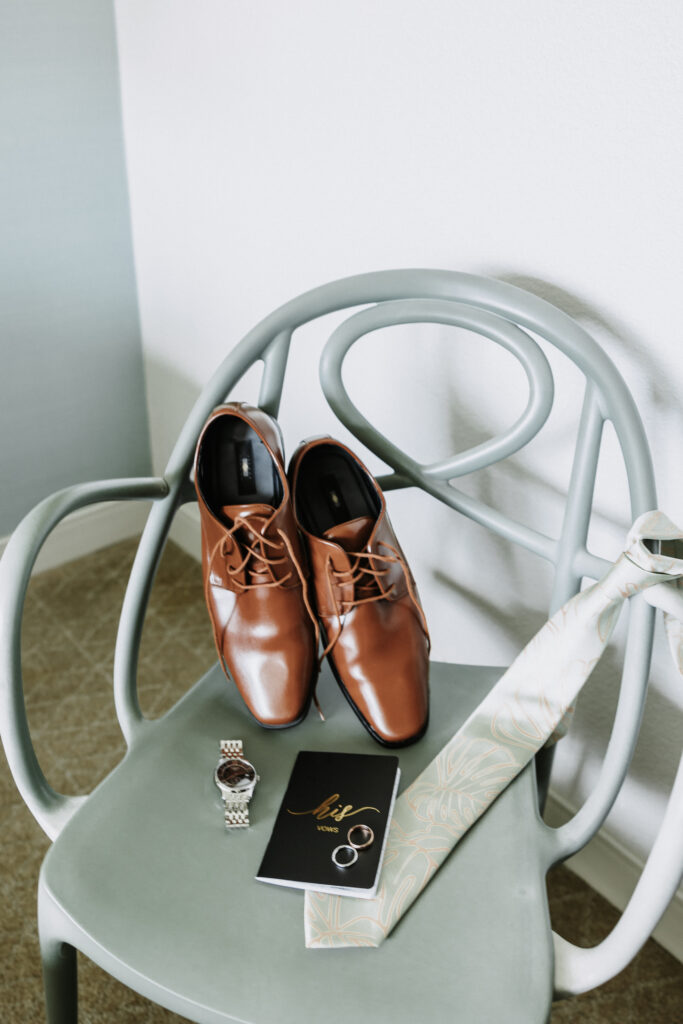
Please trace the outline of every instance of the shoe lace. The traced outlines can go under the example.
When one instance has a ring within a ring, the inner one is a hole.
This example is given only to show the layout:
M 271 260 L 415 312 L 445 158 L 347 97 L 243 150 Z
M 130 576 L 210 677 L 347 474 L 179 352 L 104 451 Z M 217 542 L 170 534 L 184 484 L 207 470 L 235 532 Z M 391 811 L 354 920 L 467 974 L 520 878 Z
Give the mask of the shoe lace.
M 268 537 L 259 532 L 252 521 L 237 515 L 231 527 L 227 529 L 216 546 L 215 552 L 223 558 L 226 572 L 238 590 L 243 591 L 260 587 L 281 587 L 292 578 L 293 573 L 291 568 L 283 575 L 277 576 L 274 568 L 290 560 L 291 564 L 300 569 L 285 533 L 278 528 L 278 538 Z M 240 562 L 234 566 L 227 559 L 235 548 L 243 556 Z M 245 529 L 246 536 L 236 537 L 236 532 Z M 239 578 L 244 572 L 244 581 Z
M 326 579 L 328 592 L 335 610 L 336 622 L 336 632 L 323 651 L 320 657 L 320 662 L 333 650 L 342 633 L 346 615 L 357 606 L 389 598 L 396 592 L 396 583 L 392 583 L 385 591 L 382 587 L 382 581 L 391 570 L 393 565 L 398 564 L 403 572 L 407 591 L 417 613 L 428 643 L 428 649 L 432 646 L 424 612 L 418 599 L 406 561 L 398 549 L 385 541 L 378 541 L 378 545 L 389 550 L 391 554 L 364 551 L 358 552 L 351 551 L 347 552 L 351 562 L 348 568 L 340 570 L 334 568 L 330 556 L 326 563 Z M 353 597 L 348 600 L 337 600 L 337 591 L 348 586 L 352 588 Z
M 254 529 L 254 523 L 238 514 L 235 518 L 232 526 L 226 530 L 214 547 L 209 560 L 210 568 L 218 555 L 223 559 L 225 571 L 240 592 L 258 588 L 276 588 L 282 586 L 293 577 L 292 567 L 282 576 L 276 576 L 275 568 L 289 561 L 300 581 L 305 608 L 314 628 L 316 651 L 319 645 L 320 633 L 318 621 L 309 601 L 307 581 L 288 536 L 281 528 L 276 528 L 278 538 L 268 537 Z M 227 558 L 235 547 L 243 556 L 239 564 L 232 566 Z M 321 718 L 325 720 L 317 695 L 317 680 L 313 692 L 313 700 Z M 205 574 L 205 598 L 208 602 L 210 572 Z M 238 538 L 235 533 L 243 528 L 246 532 L 246 540 L 244 534 Z M 239 578 L 244 571 L 244 581 Z

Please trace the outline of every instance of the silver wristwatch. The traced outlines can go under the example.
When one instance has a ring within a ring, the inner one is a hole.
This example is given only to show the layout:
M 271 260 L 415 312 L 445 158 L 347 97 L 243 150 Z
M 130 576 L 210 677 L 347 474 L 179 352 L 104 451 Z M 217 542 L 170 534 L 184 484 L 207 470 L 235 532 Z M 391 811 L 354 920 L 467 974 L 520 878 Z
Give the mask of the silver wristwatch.
M 220 759 L 214 773 L 215 782 L 220 791 L 224 804 L 226 828 L 249 827 L 249 804 L 259 777 L 253 765 L 243 755 L 243 745 L 241 740 L 224 741 L 220 741 Z

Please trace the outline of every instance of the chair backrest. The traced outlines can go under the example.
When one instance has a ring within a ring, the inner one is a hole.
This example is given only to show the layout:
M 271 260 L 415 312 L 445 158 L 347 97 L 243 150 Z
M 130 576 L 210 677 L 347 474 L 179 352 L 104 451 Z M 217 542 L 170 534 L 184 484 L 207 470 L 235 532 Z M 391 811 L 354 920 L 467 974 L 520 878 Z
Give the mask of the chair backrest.
M 459 512 L 551 563 L 555 571 L 550 613 L 578 591 L 583 577 L 598 578 L 609 564 L 586 549 L 602 430 L 607 419 L 612 422 L 622 450 L 630 494 L 631 518 L 657 506 L 650 452 L 637 408 L 620 374 L 600 346 L 569 316 L 540 298 L 508 283 L 462 273 L 430 270 L 398 270 L 357 275 L 319 287 L 290 301 L 261 321 L 229 354 L 199 396 L 172 453 L 164 475 L 170 493 L 155 504 L 142 539 L 122 613 L 115 663 L 115 695 L 120 723 L 129 742 L 143 724 L 136 693 L 136 664 L 143 615 L 154 571 L 178 505 L 195 499 L 190 476 L 196 440 L 209 411 L 222 402 L 252 365 L 261 360 L 263 367 L 258 404 L 275 417 L 278 413 L 288 356 L 297 328 L 327 314 L 347 309 L 355 311 L 335 330 L 324 348 L 319 375 L 326 400 L 343 424 L 394 471 L 378 479 L 384 490 L 418 487 Z M 351 346 L 366 333 L 395 324 L 436 323 L 462 327 L 488 338 L 512 352 L 522 364 L 528 380 L 529 396 L 526 410 L 507 433 L 469 450 L 427 466 L 417 462 L 376 430 L 353 405 L 342 383 L 342 363 Z M 553 378 L 547 359 L 529 331 L 553 345 L 577 366 L 586 379 L 585 392 L 560 536 L 547 536 L 466 494 L 453 484 L 458 478 L 506 458 L 528 443 L 545 424 L 553 402 Z M 622 686 L 613 729 L 598 782 L 581 811 L 556 834 L 557 860 L 580 849 L 602 824 L 622 784 L 635 744 L 646 690 L 652 639 L 653 611 L 644 601 L 633 603 Z
M 551 613 L 578 590 L 584 577 L 599 578 L 609 564 L 586 549 L 598 458 L 605 421 L 611 421 L 622 450 L 630 495 L 631 519 L 657 506 L 651 458 L 639 414 L 624 381 L 609 358 L 579 324 L 546 301 L 510 284 L 469 274 L 431 270 L 398 270 L 358 275 L 324 285 L 293 299 L 262 320 L 229 354 L 202 391 L 180 435 L 162 479 L 95 486 L 92 498 L 85 485 L 46 512 L 42 523 L 27 526 L 26 541 L 19 538 L 7 561 L 6 577 L 16 576 L 1 594 L 8 617 L 25 591 L 25 567 L 14 569 L 22 548 L 36 550 L 52 524 L 77 505 L 111 497 L 151 497 L 155 499 L 138 549 L 121 614 L 115 657 L 114 686 L 117 715 L 128 744 L 135 743 L 152 724 L 142 717 L 137 695 L 137 662 L 144 615 L 157 566 L 174 517 L 181 504 L 195 500 L 191 471 L 196 441 L 210 410 L 222 403 L 253 364 L 262 362 L 259 405 L 275 417 L 278 413 L 289 352 L 297 329 L 315 319 L 347 309 L 353 312 L 330 336 L 322 355 L 319 378 L 325 395 L 337 418 L 392 470 L 379 480 L 385 490 L 416 486 L 446 505 L 552 564 L 554 571 Z M 506 434 L 433 464 L 421 464 L 379 433 L 351 402 L 342 381 L 341 367 L 348 350 L 365 334 L 394 324 L 436 323 L 465 328 L 504 347 L 520 361 L 530 386 L 526 411 Z M 546 357 L 532 335 L 544 339 L 571 360 L 585 376 L 585 391 L 560 535 L 548 536 L 461 491 L 453 481 L 511 456 L 535 436 L 547 420 L 553 401 L 553 377 Z M 558 862 L 581 848 L 603 823 L 622 785 L 636 741 L 647 686 L 654 610 L 642 600 L 631 602 L 627 651 L 615 721 L 599 778 L 586 803 L 564 827 L 548 831 L 548 864 Z M 25 798 L 47 832 L 54 835 L 77 807 L 78 799 L 61 797 L 48 788 L 33 754 L 25 721 L 18 654 L 20 615 L 5 623 L 8 673 L 14 682 L 5 721 L 12 721 L 21 738 L 9 748 L 15 776 L 21 776 Z

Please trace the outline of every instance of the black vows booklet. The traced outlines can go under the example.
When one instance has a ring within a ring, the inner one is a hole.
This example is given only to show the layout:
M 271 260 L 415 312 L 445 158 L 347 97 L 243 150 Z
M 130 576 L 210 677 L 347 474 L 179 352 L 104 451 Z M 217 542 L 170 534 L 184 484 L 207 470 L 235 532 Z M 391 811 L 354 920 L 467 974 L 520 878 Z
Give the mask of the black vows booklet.
M 365 898 L 375 897 L 388 828 L 400 776 L 399 762 L 396 756 L 307 751 L 301 751 L 298 755 L 257 876 L 258 880 L 280 885 Z M 369 826 L 374 831 L 374 842 L 366 849 L 358 851 L 358 859 L 349 867 L 339 867 L 331 859 L 336 846 L 348 843 L 348 830 L 357 823 Z

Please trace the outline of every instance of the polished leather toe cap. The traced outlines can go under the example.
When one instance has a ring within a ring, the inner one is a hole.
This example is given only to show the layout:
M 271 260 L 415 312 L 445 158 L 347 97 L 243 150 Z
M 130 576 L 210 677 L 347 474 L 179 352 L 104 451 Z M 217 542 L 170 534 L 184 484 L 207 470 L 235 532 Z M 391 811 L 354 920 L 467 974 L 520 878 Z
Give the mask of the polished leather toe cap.
M 411 606 L 406 602 L 380 602 L 357 608 L 349 615 L 330 657 L 336 677 L 345 694 L 366 727 L 379 742 L 389 746 L 401 746 L 414 742 L 422 736 L 427 728 L 429 712 L 429 691 L 428 686 L 429 664 L 427 640 Z M 326 627 L 332 634 L 336 626 L 331 619 Z
M 315 639 L 310 620 L 298 609 L 303 602 L 300 588 L 265 594 L 253 592 L 231 602 L 229 595 L 218 587 L 212 588 L 210 608 L 216 629 L 217 641 L 223 662 L 252 715 L 266 728 L 279 728 L 295 724 L 303 718 L 309 707 L 316 676 Z M 260 600 L 268 604 L 261 614 L 254 606 Z M 230 613 L 226 615 L 229 604 L 233 604 Z

